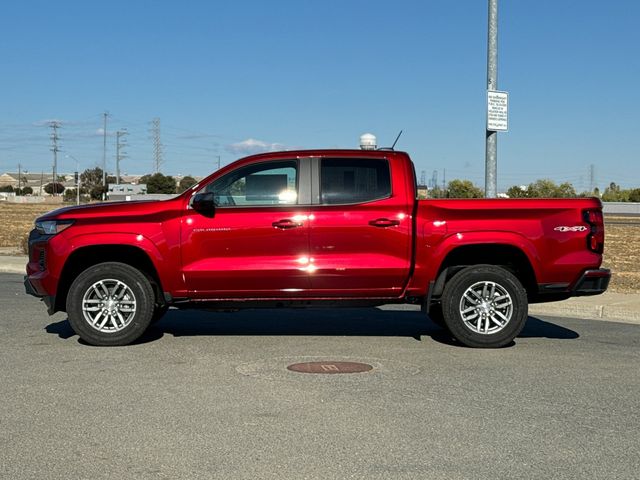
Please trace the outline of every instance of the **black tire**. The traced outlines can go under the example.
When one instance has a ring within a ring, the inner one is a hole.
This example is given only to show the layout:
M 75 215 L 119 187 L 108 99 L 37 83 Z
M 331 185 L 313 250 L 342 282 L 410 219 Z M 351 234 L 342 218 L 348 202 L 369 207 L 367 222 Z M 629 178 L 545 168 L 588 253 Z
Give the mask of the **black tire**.
M 453 337 L 465 346 L 477 348 L 498 348 L 510 344 L 523 328 L 526 322 L 528 314 L 527 293 L 518 279 L 511 273 L 503 268 L 491 265 L 478 265 L 465 268 L 452 277 L 446 284 L 442 297 L 442 306 L 445 323 Z
M 154 311 L 155 298 L 153 289 L 145 274 L 126 264 L 115 262 L 107 262 L 92 266 L 78 275 L 72 284 L 67 295 L 66 306 L 69 321 L 74 331 L 87 343 L 98 346 L 121 346 L 130 344 L 140 337 L 150 324 Z M 83 311 L 83 304 L 88 310 Z M 95 321 L 95 327 L 90 323 Z

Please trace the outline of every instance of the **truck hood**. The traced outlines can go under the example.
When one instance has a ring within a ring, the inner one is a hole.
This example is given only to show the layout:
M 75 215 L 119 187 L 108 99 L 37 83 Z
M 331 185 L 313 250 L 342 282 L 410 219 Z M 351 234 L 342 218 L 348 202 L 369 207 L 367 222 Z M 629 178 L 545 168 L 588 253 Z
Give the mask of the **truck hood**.
M 77 206 L 65 207 L 47 213 L 37 219 L 38 221 L 42 220 L 65 219 L 77 219 L 75 220 L 98 218 L 103 219 L 123 217 L 140 216 L 147 216 L 169 211 L 176 209 L 180 203 L 179 198 L 164 200 L 149 200 L 135 201 L 109 202 Z

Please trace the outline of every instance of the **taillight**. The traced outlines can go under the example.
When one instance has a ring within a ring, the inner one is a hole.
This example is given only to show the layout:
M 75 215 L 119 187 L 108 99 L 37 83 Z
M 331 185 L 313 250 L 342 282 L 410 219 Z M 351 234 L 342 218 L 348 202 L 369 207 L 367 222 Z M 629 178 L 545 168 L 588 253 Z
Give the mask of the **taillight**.
M 604 245 L 604 224 L 602 210 L 600 209 L 593 210 L 583 210 L 583 220 L 590 225 L 590 232 L 587 237 L 587 244 L 588 248 L 596 253 L 603 253 Z

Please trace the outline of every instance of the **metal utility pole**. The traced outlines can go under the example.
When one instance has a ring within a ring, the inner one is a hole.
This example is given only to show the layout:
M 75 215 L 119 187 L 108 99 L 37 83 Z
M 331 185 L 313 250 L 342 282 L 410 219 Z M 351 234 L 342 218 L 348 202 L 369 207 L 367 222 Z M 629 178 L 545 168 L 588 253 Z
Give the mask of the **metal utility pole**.
M 217 157 L 217 169 L 218 171 L 221 167 L 221 157 L 219 154 Z
M 160 133 L 160 118 L 155 117 L 152 121 L 152 127 L 151 131 L 153 140 L 154 151 L 155 173 L 159 173 L 161 165 L 163 162 L 163 147 L 161 142 Z
M 106 200 L 106 160 L 107 138 L 107 120 L 109 113 L 105 111 L 103 114 L 103 163 L 102 161 L 103 166 L 102 171 L 103 169 L 103 176 L 102 183 L 104 190 L 102 196 L 102 200 Z
M 488 41 L 487 64 L 487 91 L 498 90 L 497 77 L 497 64 L 498 58 L 497 54 L 498 14 L 498 0 L 488 0 Z M 494 199 L 497 195 L 497 132 L 486 130 L 485 180 L 485 197 Z
M 126 153 L 122 151 L 122 148 L 126 146 L 126 142 L 122 141 L 121 142 L 121 138 L 128 134 L 127 129 L 123 129 L 116 132 L 116 185 L 120 185 L 120 161 L 126 157 Z
M 70 154 L 66 154 L 65 157 L 73 159 L 76 163 L 76 169 L 74 173 L 74 177 L 76 189 L 76 204 L 79 205 L 80 203 L 80 193 L 81 181 L 79 169 L 79 162 L 77 158 Z
M 18 195 L 20 195 L 21 187 L 21 165 L 19 162 L 18 167 Z
M 58 128 L 60 128 L 60 123 L 56 121 L 48 122 L 52 132 L 50 136 L 52 142 L 52 146 L 50 150 L 53 152 L 54 159 L 53 164 L 53 179 L 52 183 L 53 187 L 53 196 L 57 195 L 57 153 L 60 151 L 57 143 L 60 138 L 57 133 Z

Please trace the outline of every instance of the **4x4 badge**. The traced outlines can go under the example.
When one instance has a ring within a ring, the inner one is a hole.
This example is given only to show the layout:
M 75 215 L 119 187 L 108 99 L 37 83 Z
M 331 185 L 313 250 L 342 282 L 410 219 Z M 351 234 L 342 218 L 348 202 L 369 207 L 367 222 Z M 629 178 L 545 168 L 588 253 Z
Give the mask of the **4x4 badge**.
M 555 231 L 564 232 L 580 232 L 585 231 L 589 228 L 585 226 L 558 226 L 554 228 Z

